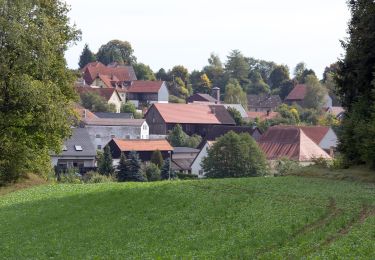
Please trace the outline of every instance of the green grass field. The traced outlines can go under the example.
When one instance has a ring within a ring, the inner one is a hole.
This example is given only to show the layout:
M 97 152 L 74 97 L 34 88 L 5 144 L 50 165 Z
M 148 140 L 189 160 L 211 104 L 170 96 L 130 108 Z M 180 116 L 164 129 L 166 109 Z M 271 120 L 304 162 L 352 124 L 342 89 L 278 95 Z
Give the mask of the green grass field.
M 82 185 L 46 185 L 18 191 L 0 196 L 0 257 L 6 259 L 42 259 L 46 258 L 71 259 L 178 258 L 254 258 L 269 259 L 300 258 L 304 256 L 311 258 L 373 258 L 375 253 L 375 186 L 370 184 L 299 177 L 281 177 L 277 178 L 257 178 L 145 183 L 118 183 Z

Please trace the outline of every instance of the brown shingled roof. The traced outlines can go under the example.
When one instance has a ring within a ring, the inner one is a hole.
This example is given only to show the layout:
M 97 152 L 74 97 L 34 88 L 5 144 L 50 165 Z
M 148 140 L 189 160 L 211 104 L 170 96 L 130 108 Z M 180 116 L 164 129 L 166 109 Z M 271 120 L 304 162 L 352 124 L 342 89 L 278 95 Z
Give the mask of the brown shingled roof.
M 295 86 L 285 99 L 286 100 L 304 100 L 307 90 L 306 85 L 302 84 L 299 84 Z
M 268 129 L 262 136 L 259 140 L 258 143 L 260 147 L 265 154 L 268 160 L 272 160 L 279 159 L 285 157 L 292 160 L 301 161 L 310 161 L 314 158 L 322 157 L 326 159 L 331 159 L 331 157 L 311 139 L 308 136 L 302 129 L 298 127 L 284 126 L 275 126 Z
M 223 105 L 197 104 L 185 104 L 163 103 L 156 103 L 153 104 L 160 114 L 166 123 L 193 124 L 220 124 L 235 125 L 235 122 Z
M 173 147 L 171 146 L 167 140 L 163 139 L 159 140 L 153 139 L 147 139 L 129 140 L 117 139 L 115 138 L 111 140 L 113 140 L 121 151 L 123 152 L 132 151 L 153 151 L 157 150 L 162 151 L 173 151 Z
M 127 92 L 130 93 L 158 93 L 160 89 L 164 82 L 162 81 L 150 81 L 136 80 L 138 81 L 133 81 L 131 85 L 128 89 Z

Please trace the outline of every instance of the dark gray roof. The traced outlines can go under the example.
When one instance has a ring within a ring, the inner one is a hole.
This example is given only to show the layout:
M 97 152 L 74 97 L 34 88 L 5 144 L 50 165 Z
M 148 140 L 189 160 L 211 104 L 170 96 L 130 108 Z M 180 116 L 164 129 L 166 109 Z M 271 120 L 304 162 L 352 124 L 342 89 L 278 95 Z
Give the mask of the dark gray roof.
M 131 119 L 113 118 L 99 118 L 95 119 L 87 119 L 83 121 L 85 125 L 107 126 L 136 126 L 141 127 L 142 125 L 145 121 L 145 119 Z
M 173 153 L 175 154 L 178 153 L 199 153 L 200 150 L 198 149 L 187 147 L 174 147 Z
M 194 159 L 172 159 L 171 169 L 172 168 L 174 170 L 191 170 L 191 164 L 193 163 Z
M 131 113 L 118 113 L 102 112 L 96 112 L 94 113 L 97 117 L 102 118 L 116 118 L 127 119 L 131 119 L 133 118 L 133 114 Z
M 248 103 L 248 107 L 251 108 L 270 108 L 274 109 L 278 107 L 282 102 L 280 97 L 278 96 L 280 95 L 247 95 Z
M 76 128 L 72 129 L 72 136 L 64 142 L 64 148 L 66 148 L 66 151 L 61 151 L 63 152 L 59 155 L 56 156 L 63 157 L 77 156 L 88 157 L 93 157 L 97 155 L 96 150 L 93 144 L 90 139 L 89 135 L 86 129 L 84 128 Z M 82 150 L 83 151 L 77 151 L 75 147 L 76 146 L 81 146 Z
M 216 102 L 217 100 L 213 97 L 208 94 L 200 93 L 196 93 L 191 96 L 187 98 L 188 103 L 193 103 L 194 101 L 209 102 Z

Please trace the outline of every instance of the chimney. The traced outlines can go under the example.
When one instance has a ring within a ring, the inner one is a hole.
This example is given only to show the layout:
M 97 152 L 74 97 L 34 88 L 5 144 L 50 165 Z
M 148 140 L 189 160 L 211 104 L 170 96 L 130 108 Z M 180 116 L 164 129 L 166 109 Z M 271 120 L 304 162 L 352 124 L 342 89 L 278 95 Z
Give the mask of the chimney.
M 216 99 L 216 103 L 215 101 L 216 105 L 218 103 L 220 103 L 220 88 L 216 87 L 213 87 L 212 90 L 212 94 L 210 95 Z
M 86 119 L 87 115 L 86 109 L 84 109 L 84 119 Z

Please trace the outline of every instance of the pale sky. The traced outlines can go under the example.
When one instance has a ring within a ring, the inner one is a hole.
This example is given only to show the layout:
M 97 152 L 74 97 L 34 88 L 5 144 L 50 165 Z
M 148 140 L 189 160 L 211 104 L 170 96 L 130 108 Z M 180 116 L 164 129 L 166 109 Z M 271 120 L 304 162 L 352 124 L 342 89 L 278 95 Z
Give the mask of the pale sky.
M 182 65 L 191 70 L 195 69 L 200 70 L 208 64 L 207 60 L 211 52 L 218 54 L 224 63 L 229 52 L 234 49 L 239 49 L 245 56 L 272 61 L 289 66 L 291 73 L 298 62 L 303 61 L 318 74 L 316 75 L 321 78 L 324 67 L 334 62 L 344 53 L 338 40 L 346 38 L 347 24 L 351 16 L 344 0 L 234 0 L 228 1 L 216 0 L 156 0 L 65 0 L 72 8 L 69 14 L 72 23 L 82 30 L 82 40 L 65 52 L 69 68 L 77 68 L 79 57 L 86 42 L 91 50 L 97 52 L 100 46 L 113 39 L 125 40 L 131 43 L 138 61 L 147 64 L 155 71 L 162 67 L 167 70 L 176 65 Z

